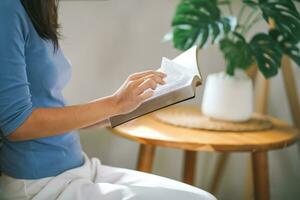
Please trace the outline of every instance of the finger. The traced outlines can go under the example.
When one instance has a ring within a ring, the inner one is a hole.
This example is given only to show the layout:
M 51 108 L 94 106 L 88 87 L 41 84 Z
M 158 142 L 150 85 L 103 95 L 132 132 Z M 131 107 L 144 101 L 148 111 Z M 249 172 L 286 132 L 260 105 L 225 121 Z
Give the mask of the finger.
M 154 74 L 155 75 L 162 77 L 162 78 L 166 76 L 166 74 L 162 72 L 151 70 L 147 70 L 149 71 L 140 72 L 133 74 L 129 76 L 129 80 L 136 80 L 144 77 L 150 75 Z
M 144 82 L 146 80 L 143 78 L 139 78 L 141 79 L 134 80 L 129 82 L 129 84 L 130 84 L 132 88 L 136 88 Z
M 152 70 L 147 70 L 149 71 L 138 72 L 131 75 L 129 77 L 130 80 L 136 80 L 151 74 L 153 74 L 154 71 Z
M 150 90 L 151 91 L 144 92 L 144 93 L 140 95 L 141 100 L 144 101 L 148 99 L 153 96 L 154 92 Z
M 161 84 L 159 85 L 164 85 L 165 83 L 164 79 L 161 77 L 157 75 L 153 74 L 151 75 L 149 75 L 142 78 L 147 79 L 153 79 L 155 82 Z
M 154 71 L 156 72 L 154 73 L 162 78 L 164 78 L 168 75 L 166 73 L 158 71 Z
M 150 89 L 155 90 L 157 86 L 157 83 L 152 79 L 148 79 L 146 80 L 138 86 L 137 91 L 138 94 L 142 94 L 145 90 Z
M 166 83 L 163 78 L 162 78 L 158 76 L 156 76 L 152 74 L 153 75 L 149 75 L 133 81 L 130 81 L 130 82 L 132 85 L 132 87 L 137 87 L 142 83 L 148 79 L 151 79 L 160 84 L 163 85 Z

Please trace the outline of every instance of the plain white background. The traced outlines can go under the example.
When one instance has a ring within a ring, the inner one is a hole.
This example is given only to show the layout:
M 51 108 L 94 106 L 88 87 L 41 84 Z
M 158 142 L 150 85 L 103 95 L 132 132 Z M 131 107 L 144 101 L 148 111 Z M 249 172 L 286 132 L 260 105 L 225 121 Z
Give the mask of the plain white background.
M 161 43 L 162 36 L 170 29 L 170 22 L 178 0 L 112 0 L 110 1 L 64 1 L 60 3 L 60 18 L 63 36 L 62 47 L 66 55 L 71 61 L 73 65 L 73 71 L 72 78 L 64 93 L 70 104 L 82 103 L 111 94 L 119 87 L 128 75 L 134 72 L 150 69 L 155 69 L 159 67 L 162 55 L 173 59 L 180 52 L 175 50 L 170 43 Z M 85 151 L 91 156 L 99 157 L 104 164 L 134 169 L 137 157 L 138 147 L 136 143 L 114 136 L 104 129 L 95 129 L 81 132 L 82 143 Z M 272 199 L 277 200 L 300 199 L 300 166 L 299 151 L 296 145 L 283 150 L 272 151 L 269 155 L 271 191 Z M 230 160 L 220 184 L 220 189 L 217 196 L 223 200 L 244 199 L 245 179 L 249 155 L 245 153 L 236 153 L 231 156 Z M 179 180 L 181 179 L 182 158 L 183 154 L 180 150 L 159 148 L 156 155 L 153 173 Z M 272 79 L 269 109 L 269 113 L 291 122 L 288 104 L 286 98 L 280 74 Z M 202 50 L 199 57 L 202 74 L 204 78 L 210 73 L 218 72 L 224 70 L 224 62 L 217 46 Z M 218 154 L 200 152 L 198 156 L 198 161 L 196 182 L 197 186 L 206 189 L 209 184 L 216 158 Z M 199 88 L 197 99 L 188 102 L 200 106 L 203 88 Z M 300 68 L 295 68 L 298 88 L 300 89 Z M 235 10 L 239 7 L 240 1 L 236 0 Z

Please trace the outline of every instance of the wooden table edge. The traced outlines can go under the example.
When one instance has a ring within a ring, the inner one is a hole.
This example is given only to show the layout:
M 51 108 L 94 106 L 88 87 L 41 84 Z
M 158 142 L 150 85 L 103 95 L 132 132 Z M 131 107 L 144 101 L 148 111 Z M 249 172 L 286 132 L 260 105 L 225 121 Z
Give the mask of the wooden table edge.
M 146 138 L 140 137 L 136 137 L 125 134 L 118 130 L 113 128 L 107 128 L 109 131 L 124 138 L 143 144 L 149 145 L 156 146 L 171 148 L 187 150 L 195 151 L 214 152 L 250 152 L 265 151 L 281 149 L 285 148 L 292 145 L 298 141 L 300 142 L 300 138 L 299 133 L 297 136 L 286 141 L 284 145 L 281 143 L 268 144 L 268 147 L 265 147 L 265 145 L 258 146 L 249 144 L 245 145 L 245 144 L 238 145 L 216 144 L 207 144 L 189 143 L 185 143 L 170 141 L 164 141 Z M 237 145 L 238 147 L 239 145 L 238 150 L 237 149 Z

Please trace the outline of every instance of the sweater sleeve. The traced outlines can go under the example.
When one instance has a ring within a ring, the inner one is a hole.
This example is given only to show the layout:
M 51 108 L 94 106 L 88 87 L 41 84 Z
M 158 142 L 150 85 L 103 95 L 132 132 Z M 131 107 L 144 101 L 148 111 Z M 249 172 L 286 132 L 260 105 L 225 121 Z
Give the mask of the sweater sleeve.
M 29 84 L 27 78 L 25 56 L 25 47 L 28 34 L 28 27 L 26 27 L 26 22 L 24 16 L 20 10 L 20 5 L 13 3 L 7 3 L 10 2 L 18 2 L 16 1 L 4 1 L 5 3 L 0 5 L 0 129 L 4 136 L 7 136 L 21 126 L 24 121 L 32 114 L 32 107 L 31 96 L 29 88 Z

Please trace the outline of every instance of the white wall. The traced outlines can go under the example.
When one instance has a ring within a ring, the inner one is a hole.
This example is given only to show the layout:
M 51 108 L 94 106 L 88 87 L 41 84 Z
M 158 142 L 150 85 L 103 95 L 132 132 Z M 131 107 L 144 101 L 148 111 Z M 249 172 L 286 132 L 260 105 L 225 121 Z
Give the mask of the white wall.
M 113 0 L 109 1 L 93 1 L 61 2 L 60 11 L 60 17 L 64 38 L 61 45 L 73 64 L 73 75 L 70 83 L 65 91 L 65 96 L 72 104 L 86 102 L 96 98 L 111 94 L 116 90 L 130 73 L 159 67 L 161 56 L 174 57 L 179 52 L 173 49 L 171 43 L 161 43 L 161 38 L 168 30 L 175 7 L 178 0 Z M 82 131 L 82 143 L 85 151 L 91 156 L 100 157 L 104 164 L 135 169 L 138 147 L 136 143 L 115 136 L 104 130 L 98 130 Z M 273 200 L 290 199 L 300 199 L 300 167 L 299 152 L 296 145 L 283 150 L 272 151 L 269 158 L 270 162 L 271 192 Z M 221 200 L 244 199 L 244 187 L 248 155 L 243 153 L 237 153 L 232 155 L 221 183 L 221 188 L 218 194 Z M 179 150 L 159 148 L 155 160 L 154 173 L 180 180 L 183 153 Z M 272 80 L 272 86 L 270 100 L 270 113 L 278 117 L 291 121 L 289 110 L 282 83 L 281 75 Z M 203 50 L 200 55 L 201 67 L 204 77 L 211 73 L 220 71 L 224 69 L 224 62 L 219 50 L 215 47 Z M 198 153 L 197 179 L 197 185 L 203 188 L 207 188 L 217 154 L 211 153 Z M 200 89 L 198 98 L 190 102 L 200 106 L 201 97 L 203 89 Z M 295 73 L 300 89 L 300 69 L 296 69 Z

